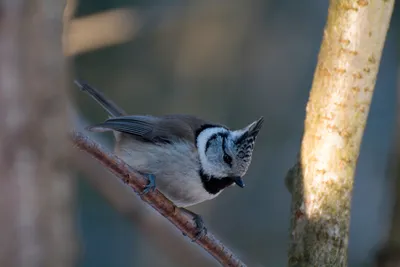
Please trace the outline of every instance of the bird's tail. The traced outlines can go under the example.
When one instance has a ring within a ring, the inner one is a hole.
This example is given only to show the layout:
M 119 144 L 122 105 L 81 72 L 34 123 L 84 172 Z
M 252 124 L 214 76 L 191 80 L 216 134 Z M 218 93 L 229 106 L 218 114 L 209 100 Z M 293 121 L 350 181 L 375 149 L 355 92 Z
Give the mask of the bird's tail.
M 78 80 L 74 80 L 75 84 L 83 91 L 87 93 L 98 103 L 113 117 L 118 117 L 126 115 L 125 111 L 123 110 L 119 107 L 112 101 L 108 99 L 99 91 L 87 83 L 83 81 Z

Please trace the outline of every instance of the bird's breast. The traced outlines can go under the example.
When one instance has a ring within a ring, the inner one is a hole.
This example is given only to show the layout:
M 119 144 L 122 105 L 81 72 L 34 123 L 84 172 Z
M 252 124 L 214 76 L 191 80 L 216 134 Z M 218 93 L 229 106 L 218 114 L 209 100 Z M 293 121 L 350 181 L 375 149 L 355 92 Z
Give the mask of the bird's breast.
M 193 144 L 185 142 L 158 145 L 150 143 L 146 143 L 135 140 L 127 140 L 121 139 L 115 152 L 128 164 L 138 171 L 143 173 L 154 174 L 156 181 L 156 187 L 168 198 L 178 206 L 183 207 L 189 206 L 214 198 L 219 194 L 211 194 L 205 190 L 203 183 L 199 174 L 200 166 L 199 156 L 197 150 Z

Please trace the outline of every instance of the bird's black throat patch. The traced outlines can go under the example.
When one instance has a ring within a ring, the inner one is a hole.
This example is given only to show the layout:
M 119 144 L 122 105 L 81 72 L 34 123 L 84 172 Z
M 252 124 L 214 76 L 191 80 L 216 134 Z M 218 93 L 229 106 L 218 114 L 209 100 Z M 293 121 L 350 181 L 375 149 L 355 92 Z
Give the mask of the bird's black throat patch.
M 199 173 L 203 186 L 208 193 L 212 194 L 216 194 L 220 192 L 220 191 L 233 184 L 234 180 L 230 177 L 218 178 L 205 174 L 203 170 L 201 169 L 200 168 Z

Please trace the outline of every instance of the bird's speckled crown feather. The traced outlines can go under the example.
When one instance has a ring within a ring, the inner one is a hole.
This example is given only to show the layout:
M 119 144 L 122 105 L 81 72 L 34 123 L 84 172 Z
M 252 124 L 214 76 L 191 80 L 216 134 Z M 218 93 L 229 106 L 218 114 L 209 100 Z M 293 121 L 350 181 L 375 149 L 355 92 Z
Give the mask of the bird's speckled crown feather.
M 264 121 L 263 117 L 261 117 L 261 118 L 250 125 L 245 130 L 235 141 L 236 146 L 237 144 L 238 157 L 242 159 L 242 160 L 246 162 L 250 160 L 251 158 L 254 147 L 255 141 Z

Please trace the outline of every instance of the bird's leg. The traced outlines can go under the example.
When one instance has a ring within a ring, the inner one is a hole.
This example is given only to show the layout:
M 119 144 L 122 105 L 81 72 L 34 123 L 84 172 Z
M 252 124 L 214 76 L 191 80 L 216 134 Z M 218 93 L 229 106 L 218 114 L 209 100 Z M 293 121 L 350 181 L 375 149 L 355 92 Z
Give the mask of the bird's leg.
M 180 209 L 184 212 L 190 214 L 193 218 L 194 223 L 195 221 L 197 232 L 194 239 L 192 241 L 194 242 L 205 236 L 207 233 L 207 229 L 204 224 L 204 222 L 201 216 L 185 208 L 181 207 Z M 186 236 L 185 233 L 184 235 Z
M 153 193 L 156 187 L 155 176 L 152 174 L 142 174 L 147 177 L 148 181 L 148 183 L 144 188 L 140 195 L 143 195 L 149 193 L 151 191 Z

